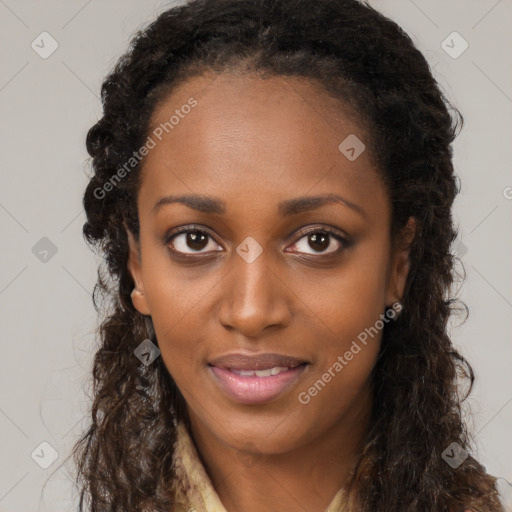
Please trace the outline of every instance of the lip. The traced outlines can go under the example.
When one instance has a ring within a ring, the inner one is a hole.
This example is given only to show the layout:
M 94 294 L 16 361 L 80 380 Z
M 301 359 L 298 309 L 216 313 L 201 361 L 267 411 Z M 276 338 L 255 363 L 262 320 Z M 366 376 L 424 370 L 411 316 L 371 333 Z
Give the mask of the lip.
M 209 362 L 210 365 L 218 368 L 242 370 L 263 370 L 275 367 L 286 367 L 293 368 L 309 361 L 291 356 L 274 353 L 245 354 L 243 353 L 231 353 L 214 359 Z
M 238 353 L 216 358 L 209 363 L 208 368 L 216 384 L 230 399 L 243 404 L 262 404 L 275 400 L 295 385 L 309 365 L 307 361 L 286 355 L 267 353 L 250 355 Z M 244 371 L 268 370 L 277 367 L 287 367 L 288 369 L 275 375 L 265 376 L 242 376 L 231 370 Z

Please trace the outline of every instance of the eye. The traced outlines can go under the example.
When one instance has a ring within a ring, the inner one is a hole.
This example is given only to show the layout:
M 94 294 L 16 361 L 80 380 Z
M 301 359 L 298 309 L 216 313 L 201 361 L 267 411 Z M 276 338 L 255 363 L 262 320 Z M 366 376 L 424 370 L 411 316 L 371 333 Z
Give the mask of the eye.
M 312 255 L 325 255 L 338 253 L 349 245 L 349 243 L 346 239 L 331 228 L 327 227 L 323 227 L 321 228 L 314 228 L 302 233 L 303 235 L 298 241 L 294 243 L 292 247 L 294 247 L 300 252 Z M 313 252 L 308 252 L 309 249 Z
M 166 243 L 171 246 L 170 249 L 174 252 L 185 254 L 201 254 L 212 251 L 217 251 L 216 246 L 219 247 L 213 240 L 212 236 L 206 231 L 200 228 L 192 226 L 185 226 L 180 228 L 179 228 L 170 236 L 168 238 Z M 205 251 L 204 249 L 209 249 Z

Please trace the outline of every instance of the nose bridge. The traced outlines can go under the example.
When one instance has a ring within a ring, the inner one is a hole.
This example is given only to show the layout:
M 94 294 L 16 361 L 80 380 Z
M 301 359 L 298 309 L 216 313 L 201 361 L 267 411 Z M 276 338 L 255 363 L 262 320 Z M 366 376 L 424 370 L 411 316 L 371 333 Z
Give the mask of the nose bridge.
M 263 249 L 255 240 L 249 237 L 240 244 L 232 255 L 232 268 L 227 277 L 228 278 L 223 295 L 219 321 L 224 325 L 233 327 L 248 336 L 257 336 L 260 331 L 271 325 L 286 325 L 289 320 L 289 311 L 285 288 L 280 279 L 276 279 L 275 274 L 269 269 L 272 267 L 271 254 Z

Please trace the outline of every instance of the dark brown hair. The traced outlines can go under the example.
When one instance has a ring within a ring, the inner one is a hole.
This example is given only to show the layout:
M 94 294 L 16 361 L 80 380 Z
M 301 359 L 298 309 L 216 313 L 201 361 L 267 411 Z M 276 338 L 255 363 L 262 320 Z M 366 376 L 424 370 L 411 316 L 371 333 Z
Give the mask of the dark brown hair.
M 87 217 L 83 230 L 86 241 L 100 250 L 105 264 L 100 267 L 94 295 L 95 308 L 104 315 L 99 331 L 101 344 L 94 357 L 92 423 L 75 447 L 81 511 L 173 511 L 169 482 L 174 478 L 172 462 L 177 420 L 186 418 L 183 398 L 160 358 L 147 367 L 134 356 L 134 349 L 148 336 L 157 344 L 150 318 L 135 311 L 130 296 L 134 283 L 127 268 L 128 250 L 126 226 L 138 237 L 137 191 L 140 185 L 140 164 L 106 191 L 105 184 L 147 139 L 150 118 L 157 104 L 185 79 L 209 71 L 239 70 L 269 76 L 296 76 L 315 83 L 331 95 L 352 106 L 369 135 L 367 146 L 385 182 L 392 205 L 392 239 L 412 216 L 418 227 L 410 252 L 411 265 L 399 318 L 385 326 L 380 354 L 372 375 L 373 405 L 372 427 L 365 438 L 365 447 L 348 489 L 359 512 L 392 511 L 452 512 L 469 508 L 478 511 L 500 512 L 494 478 L 471 455 L 457 468 L 450 467 L 441 454 L 454 441 L 469 452 L 471 439 L 462 418 L 459 380 L 468 382 L 467 396 L 475 379 L 471 367 L 454 347 L 447 332 L 448 317 L 465 306 L 452 295 L 457 259 L 449 250 L 457 234 L 450 211 L 459 188 L 452 164 L 452 144 L 464 119 L 443 95 L 425 59 L 401 28 L 367 4 L 356 0 L 196 0 L 167 10 L 133 37 L 131 45 L 102 84 L 103 117 L 89 130 L 86 143 L 93 170 L 83 201 Z

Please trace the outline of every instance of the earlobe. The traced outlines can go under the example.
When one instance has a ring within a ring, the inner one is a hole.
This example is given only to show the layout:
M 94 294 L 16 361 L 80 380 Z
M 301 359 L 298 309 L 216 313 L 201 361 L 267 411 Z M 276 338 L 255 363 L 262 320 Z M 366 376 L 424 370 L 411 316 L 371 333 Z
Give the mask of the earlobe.
M 133 306 L 143 315 L 151 315 L 147 302 L 142 279 L 141 264 L 138 243 L 129 229 L 125 226 L 128 238 L 129 254 L 127 266 L 135 285 L 131 295 Z
M 410 262 L 409 257 L 411 245 L 416 233 L 416 222 L 414 217 L 410 217 L 401 232 L 393 254 L 393 259 L 389 285 L 386 300 L 386 305 L 390 306 L 396 301 L 401 301 L 403 296 L 410 268 Z
M 132 303 L 137 311 L 144 315 L 149 316 L 151 315 L 144 293 L 136 288 L 134 288 L 131 294 Z

